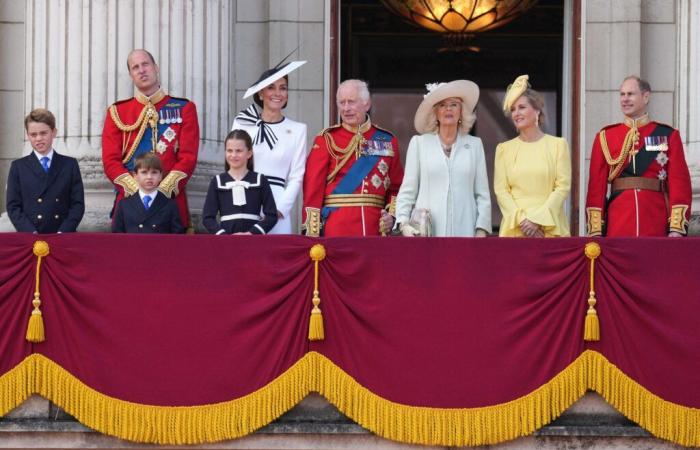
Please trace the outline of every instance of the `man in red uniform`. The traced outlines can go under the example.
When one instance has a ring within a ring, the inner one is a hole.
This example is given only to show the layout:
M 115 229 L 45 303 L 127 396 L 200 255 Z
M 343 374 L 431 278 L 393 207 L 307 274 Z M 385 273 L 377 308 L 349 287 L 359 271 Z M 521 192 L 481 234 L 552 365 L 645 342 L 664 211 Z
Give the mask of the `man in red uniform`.
M 651 90 L 649 83 L 635 76 L 625 78 L 620 89 L 620 105 L 625 118 L 623 122 L 605 127 L 596 136 L 591 153 L 590 170 L 586 205 L 588 236 L 682 236 L 687 233 L 692 195 L 690 177 L 679 132 L 670 126 L 650 120 L 647 111 Z M 609 184 L 611 193 L 606 200 Z
M 304 202 L 302 227 L 308 236 L 369 236 L 389 233 L 395 220 L 385 209 L 391 209 L 403 178 L 403 169 L 401 165 L 397 140 L 391 133 L 372 124 L 368 114 L 371 104 L 367 84 L 359 80 L 345 80 L 338 88 L 336 99 L 341 118 L 341 124 L 323 130 L 316 138 L 307 160 L 303 186 Z
M 114 103 L 108 110 L 104 125 L 102 139 L 102 156 L 105 173 L 114 184 L 117 192 L 115 206 L 123 198 L 138 192 L 138 185 L 132 175 L 134 162 L 138 155 L 151 151 L 160 157 L 163 169 L 163 179 L 157 189 L 169 198 L 175 197 L 184 227 L 189 227 L 189 217 L 185 187 L 196 166 L 199 144 L 199 129 L 196 108 L 193 102 L 183 98 L 170 97 L 159 87 L 159 69 L 150 53 L 145 50 L 132 50 L 127 59 L 128 69 L 137 91 L 134 97 Z

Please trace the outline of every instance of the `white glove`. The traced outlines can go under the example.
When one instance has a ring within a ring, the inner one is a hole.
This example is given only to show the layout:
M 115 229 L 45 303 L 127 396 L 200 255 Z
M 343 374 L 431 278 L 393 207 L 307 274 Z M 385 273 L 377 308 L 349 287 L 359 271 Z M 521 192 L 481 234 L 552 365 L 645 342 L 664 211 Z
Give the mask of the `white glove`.
M 419 230 L 407 223 L 403 223 L 400 225 L 400 229 L 403 236 L 408 237 L 412 237 L 416 236 L 420 234 Z

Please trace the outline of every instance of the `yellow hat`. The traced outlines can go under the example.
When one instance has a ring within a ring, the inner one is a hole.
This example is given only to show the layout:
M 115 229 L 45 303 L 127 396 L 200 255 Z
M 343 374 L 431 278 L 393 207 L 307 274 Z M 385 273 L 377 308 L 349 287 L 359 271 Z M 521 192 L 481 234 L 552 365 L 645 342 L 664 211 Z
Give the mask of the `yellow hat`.
M 528 83 L 529 77 L 528 75 L 521 75 L 515 79 L 515 80 L 512 84 L 508 86 L 504 99 L 503 104 L 503 108 L 504 112 L 508 113 L 515 102 L 530 86 L 529 81 Z

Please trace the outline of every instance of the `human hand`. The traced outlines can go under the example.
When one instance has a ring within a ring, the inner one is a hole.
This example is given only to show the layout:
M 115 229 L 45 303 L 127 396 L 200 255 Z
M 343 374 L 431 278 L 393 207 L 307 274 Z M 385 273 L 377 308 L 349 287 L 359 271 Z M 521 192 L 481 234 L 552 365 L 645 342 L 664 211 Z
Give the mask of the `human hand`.
M 539 225 L 534 223 L 527 219 L 524 219 L 519 225 L 522 232 L 525 236 L 530 237 L 544 237 L 544 233 Z
M 381 214 L 379 224 L 379 229 L 381 233 L 385 234 L 389 234 L 393 227 L 395 218 L 385 210 L 381 210 Z
M 668 233 L 668 237 L 683 237 L 683 234 L 682 234 L 678 232 L 672 231 Z
M 408 237 L 413 237 L 417 235 L 419 235 L 419 230 L 407 223 L 404 223 L 400 225 L 400 229 L 403 236 Z
M 478 238 L 487 237 L 488 235 L 488 234 L 485 230 L 478 228 L 477 228 L 475 232 L 475 237 L 480 237 Z
M 233 235 L 252 235 L 252 233 L 250 232 L 236 232 L 238 233 L 233 233 Z
M 284 217 L 283 213 L 278 210 L 277 213 L 277 218 L 280 219 L 284 219 Z

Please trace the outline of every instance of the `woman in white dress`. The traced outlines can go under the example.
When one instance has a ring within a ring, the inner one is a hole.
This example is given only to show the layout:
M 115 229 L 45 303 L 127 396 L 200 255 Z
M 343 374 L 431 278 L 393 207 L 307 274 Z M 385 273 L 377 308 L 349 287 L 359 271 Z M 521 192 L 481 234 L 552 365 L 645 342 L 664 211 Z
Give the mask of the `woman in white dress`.
M 239 113 L 235 118 L 231 129 L 243 129 L 253 137 L 254 170 L 266 176 L 270 184 L 277 207 L 278 221 L 269 234 L 289 234 L 293 232 L 293 225 L 290 219 L 295 202 L 301 190 L 305 168 L 307 128 L 306 124 L 294 121 L 284 116 L 281 111 L 286 107 L 288 98 L 288 74 L 306 62 L 304 61 L 292 61 L 263 72 L 259 79 L 245 94 L 244 99 L 252 96 L 255 103 Z
M 414 121 L 415 128 L 420 134 L 411 139 L 408 150 L 404 178 L 397 197 L 396 219 L 404 236 L 418 235 L 417 227 L 409 222 L 413 210 L 427 209 L 432 219 L 432 236 L 487 236 L 491 231 L 491 206 L 489 186 L 483 145 L 480 139 L 468 134 L 476 118 L 474 111 L 479 95 L 477 84 L 467 80 L 457 80 L 447 83 L 426 85 L 429 91 L 417 110 Z

